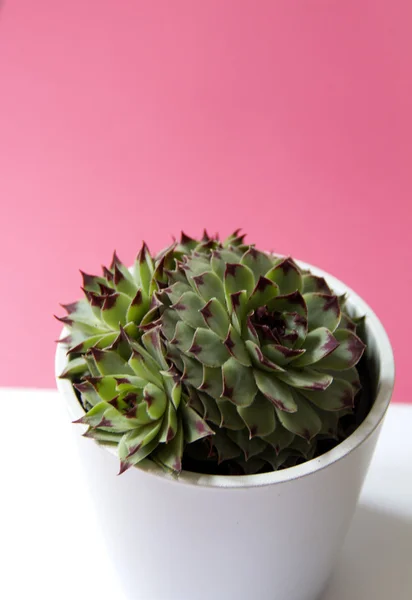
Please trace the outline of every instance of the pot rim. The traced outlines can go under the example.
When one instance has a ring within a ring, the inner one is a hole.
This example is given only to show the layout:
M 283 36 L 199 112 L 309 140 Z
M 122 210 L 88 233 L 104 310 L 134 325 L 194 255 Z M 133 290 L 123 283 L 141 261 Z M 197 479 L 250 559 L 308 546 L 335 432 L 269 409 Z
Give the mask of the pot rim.
M 213 475 L 184 471 L 178 476 L 166 472 L 149 460 L 142 461 L 136 468 L 148 474 L 163 478 L 174 484 L 182 484 L 216 488 L 250 488 L 285 483 L 313 474 L 332 465 L 352 452 L 368 439 L 383 420 L 391 398 L 394 386 L 395 370 L 393 351 L 387 334 L 380 320 L 371 308 L 360 296 L 338 279 L 321 269 L 297 259 L 296 263 L 304 269 L 309 269 L 315 275 L 324 277 L 335 293 L 348 293 L 348 304 L 357 314 L 366 316 L 365 323 L 366 333 L 372 337 L 379 370 L 379 378 L 375 400 L 367 416 L 358 428 L 347 438 L 335 447 L 318 457 L 298 465 L 281 470 L 261 474 L 245 475 Z M 66 379 L 59 379 L 59 375 L 68 363 L 64 345 L 58 344 L 55 357 L 55 372 L 58 390 L 67 401 L 69 411 L 74 420 L 80 418 L 84 413 L 70 381 Z M 105 446 L 106 450 L 117 456 L 117 449 Z M 67 329 L 63 328 L 61 338 L 68 334 Z M 76 425 L 84 431 L 86 426 Z

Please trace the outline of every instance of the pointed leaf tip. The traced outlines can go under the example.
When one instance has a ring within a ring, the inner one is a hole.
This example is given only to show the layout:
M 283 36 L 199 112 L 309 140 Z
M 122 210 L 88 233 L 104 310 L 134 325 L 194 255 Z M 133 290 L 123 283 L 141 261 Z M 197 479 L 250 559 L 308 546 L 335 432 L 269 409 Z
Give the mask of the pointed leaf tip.
M 140 263 L 141 264 L 145 262 L 146 260 L 146 256 L 149 252 L 148 247 L 145 241 L 143 241 L 142 244 L 142 246 L 138 254 L 138 260 Z
M 100 296 L 100 295 L 94 292 L 89 291 L 86 287 L 81 287 L 81 289 L 85 295 L 86 298 L 88 302 L 91 306 L 96 306 L 100 308 L 103 304 L 104 300 L 104 297 Z
M 83 282 L 83 287 L 85 288 L 94 286 L 97 278 L 93 275 L 87 273 L 81 270 L 79 270 L 81 274 Z
M 53 315 L 55 319 L 56 319 L 64 324 L 68 326 L 70 326 L 73 324 L 73 320 L 66 316 L 62 317 L 56 316 L 58 315 Z
M 360 338 L 354 332 L 344 329 L 338 329 L 334 332 L 334 336 L 339 343 L 339 346 L 318 363 L 318 366 L 323 369 L 347 370 L 353 367 L 358 363 L 364 352 L 366 346 Z
M 90 387 L 87 382 L 81 382 L 77 383 L 73 383 L 73 387 L 78 391 L 81 393 L 89 391 Z
M 89 351 L 92 355 L 95 360 L 98 361 L 102 360 L 103 359 L 105 355 L 105 351 L 96 347 L 91 347 Z
M 60 304 L 60 306 L 69 314 L 73 314 L 71 313 L 75 312 L 78 307 L 78 301 L 67 304 Z
M 328 328 L 332 332 L 337 328 L 341 318 L 341 314 L 339 300 L 336 295 L 329 295 L 317 293 L 309 293 L 304 295 L 308 310 L 308 321 L 309 331 L 323 326 Z
M 115 264 L 114 269 L 114 274 L 113 281 L 115 285 L 117 285 L 125 278 L 123 274 L 119 268 L 117 264 Z M 111 290 L 111 293 L 113 293 L 113 290 Z
M 108 282 L 112 282 L 113 280 L 113 273 L 105 266 L 103 265 L 101 266 L 102 270 L 103 276 Z
M 112 309 L 116 304 L 118 298 L 119 298 L 120 294 L 118 293 L 113 293 L 115 294 L 111 294 L 104 297 L 104 301 L 102 307 L 102 311 L 106 311 Z
M 181 233 L 180 243 L 183 245 L 189 244 L 195 242 L 195 240 L 189 236 L 182 230 Z
M 114 269 L 117 264 L 118 266 L 122 264 L 116 252 L 116 250 L 114 250 L 112 260 L 110 267 L 111 271 L 112 270 Z
M 121 475 L 129 469 L 132 465 L 129 463 L 125 461 L 121 461 L 120 466 L 119 473 L 118 471 L 117 475 Z

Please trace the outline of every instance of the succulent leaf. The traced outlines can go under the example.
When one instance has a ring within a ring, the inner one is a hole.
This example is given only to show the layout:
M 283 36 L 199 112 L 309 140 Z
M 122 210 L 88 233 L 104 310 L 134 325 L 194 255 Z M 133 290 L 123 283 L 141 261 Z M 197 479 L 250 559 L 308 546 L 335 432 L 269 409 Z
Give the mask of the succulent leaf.
M 195 293 L 190 291 L 183 294 L 178 301 L 171 307 L 178 312 L 180 318 L 186 323 L 195 329 L 204 326 L 204 320 L 200 312 L 204 306 L 204 301 Z
M 107 277 L 105 278 L 88 274 L 80 270 L 82 276 L 83 284 L 82 288 L 86 291 L 100 293 L 100 285 L 107 285 L 108 281 L 107 282 Z M 108 271 L 110 279 L 113 274 Z M 78 303 L 73 303 L 76 304 Z
M 250 438 L 257 436 L 261 437 L 264 436 L 269 435 L 276 429 L 276 418 L 273 404 L 267 400 L 267 398 L 261 394 L 257 394 L 254 401 L 251 405 L 238 408 L 238 412 L 249 430 Z
M 154 270 L 154 266 L 152 258 L 147 247 L 144 241 L 135 261 L 134 273 L 136 281 L 138 281 L 142 288 L 145 294 L 148 295 L 149 290 L 152 277 Z
M 258 391 L 253 373 L 251 369 L 242 365 L 234 358 L 229 358 L 223 365 L 222 369 L 223 379 L 223 389 L 221 397 L 226 399 L 238 406 L 249 406 L 253 401 Z
M 149 382 L 145 387 L 143 393 L 143 399 L 146 404 L 146 409 L 149 416 L 154 420 L 160 419 L 163 415 L 167 406 L 167 398 L 165 393 L 163 389 L 154 384 Z
M 108 402 L 114 399 L 118 395 L 117 382 L 115 378 L 110 376 L 106 376 L 102 377 L 87 377 L 86 382 L 91 384 L 97 393 L 100 398 Z
M 181 235 L 180 242 L 181 251 L 186 254 L 187 253 L 195 249 L 198 244 L 197 240 L 188 236 L 185 232 L 181 231 Z
M 304 298 L 299 291 L 296 291 L 285 295 L 281 294 L 268 303 L 268 307 L 269 307 L 271 311 L 283 313 L 296 313 L 301 316 L 305 318 L 307 317 L 307 306 Z
M 279 372 L 283 371 L 282 367 L 281 367 L 267 357 L 259 346 L 248 339 L 245 343 L 248 350 L 253 363 L 255 366 L 265 371 L 272 372 Z
M 338 327 L 340 329 L 347 329 L 356 333 L 357 326 L 356 322 L 349 317 L 346 313 L 342 312 L 341 313 L 341 318 Z
M 333 294 L 331 290 L 323 277 L 319 277 L 312 274 L 303 274 L 303 294 L 314 293 L 318 293 L 323 294 L 330 295 Z
M 221 302 L 216 298 L 211 298 L 207 303 L 200 311 L 207 326 L 222 339 L 226 338 L 228 333 L 230 322 L 229 317 Z
M 366 346 L 365 345 L 358 336 L 351 331 L 343 329 L 339 329 L 334 332 L 335 339 L 339 342 L 339 346 L 329 355 L 324 358 L 318 363 L 318 367 L 322 369 L 346 370 L 356 365 L 362 356 Z
M 126 325 L 126 315 L 131 303 L 130 298 L 124 294 L 119 292 L 107 296 L 101 310 L 102 319 L 111 329 L 118 329 L 119 325 Z
M 216 449 L 218 457 L 218 464 L 220 464 L 224 461 L 235 459 L 240 456 L 240 451 L 239 446 L 226 435 L 223 430 L 217 430 L 213 438 L 213 447 Z
M 254 437 L 250 438 L 249 433 L 246 428 L 242 430 L 228 430 L 227 434 L 230 439 L 235 442 L 242 452 L 246 461 L 262 452 L 266 447 L 266 443 L 259 437 Z
M 124 392 L 124 391 L 128 392 L 133 391 L 137 388 L 139 389 L 143 389 L 147 383 L 146 380 L 140 378 L 134 375 L 123 375 L 120 377 L 114 377 L 116 384 L 116 388 L 118 392 Z
M 304 342 L 308 331 L 307 320 L 296 312 L 290 313 L 284 312 L 283 316 L 285 331 L 281 341 L 288 347 L 300 349 Z
M 201 274 L 210 269 L 210 265 L 207 256 L 195 251 L 190 255 L 185 255 L 181 265 L 181 269 L 185 272 L 188 283 L 196 290 L 196 286 L 193 280 L 193 277 Z
M 219 424 L 220 428 L 227 429 L 236 430 L 243 429 L 245 425 L 244 420 L 240 417 L 240 412 L 235 405 L 231 402 L 220 398 L 217 402 L 218 407 L 221 414 L 221 420 Z
M 242 326 L 247 315 L 248 309 L 247 303 L 248 297 L 248 293 L 244 290 L 239 291 L 231 294 L 229 300 L 229 312 L 233 325 L 235 326 L 239 333 L 242 333 Z
M 260 251 L 253 247 L 249 247 L 247 251 L 243 255 L 240 262 L 244 265 L 248 267 L 253 273 L 255 277 L 255 282 L 258 282 L 259 278 L 267 273 L 271 269 L 273 265 L 273 261 L 269 255 L 265 253 Z
M 231 235 L 227 237 L 223 244 L 224 247 L 236 247 L 241 246 L 243 245 L 243 241 L 245 237 L 245 234 L 240 234 L 241 229 L 236 229 Z
M 204 365 L 201 364 L 196 360 L 182 354 L 181 358 L 183 362 L 184 366 L 182 377 L 182 381 L 191 386 L 195 388 L 200 388 L 204 379 Z
M 312 404 L 312 406 L 316 411 L 321 420 L 322 424 L 322 428 L 319 432 L 319 436 L 322 436 L 323 439 L 327 439 L 331 440 L 338 441 L 339 437 L 338 433 L 339 425 L 339 420 L 342 415 L 343 411 L 327 411 L 323 410 Z M 352 409 L 349 410 L 352 412 Z
M 125 319 L 124 319 L 127 323 L 131 321 L 139 323 L 147 311 L 148 306 L 146 302 L 144 301 L 141 289 L 138 289 L 128 306 L 126 311 L 126 315 Z
M 155 455 L 156 461 L 160 462 L 161 465 L 174 472 L 179 473 L 182 469 L 182 462 L 184 443 L 184 437 L 182 424 L 179 423 L 176 434 L 171 441 L 166 444 L 159 445 Z
M 228 307 L 231 307 L 231 295 L 245 290 L 249 297 L 254 288 L 255 284 L 253 272 L 247 267 L 239 263 L 227 263 L 226 266 L 224 278 L 224 288 Z
M 157 441 L 156 438 L 129 457 L 124 459 L 120 461 L 120 466 L 119 475 L 123 474 L 127 470 L 132 466 L 136 465 L 151 454 L 157 447 Z M 119 444 L 119 457 L 122 455 L 123 443 L 123 437 Z
M 246 325 L 245 330 L 246 340 L 250 341 L 257 345 L 259 345 L 260 341 L 255 327 L 250 317 L 251 316 L 248 316 L 246 321 Z
M 203 406 L 204 410 L 204 418 L 210 421 L 214 424 L 219 426 L 222 420 L 222 416 L 216 400 L 209 395 L 199 391 L 197 393 L 200 400 Z
M 89 381 L 83 381 L 80 383 L 73 383 L 74 387 L 80 394 L 83 402 L 83 406 L 93 407 L 100 403 L 102 399 L 98 394 L 95 389 Z
M 277 284 L 266 278 L 262 276 L 260 276 L 252 293 L 248 301 L 247 308 L 249 312 L 259 307 L 266 306 L 272 300 L 279 295 L 279 288 Z
M 268 435 L 262 437 L 275 451 L 277 455 L 284 449 L 289 447 L 292 443 L 296 436 L 290 431 L 282 426 L 281 423 L 277 422 L 275 430 Z
M 166 308 L 163 313 L 161 319 L 162 333 L 166 339 L 170 341 L 174 338 L 175 334 L 176 324 L 181 320 L 177 312 L 169 308 Z
M 215 298 L 221 303 L 225 303 L 225 294 L 222 280 L 212 271 L 207 271 L 199 275 L 193 277 L 193 281 L 201 298 L 207 303 L 211 298 Z
M 96 363 L 91 353 L 89 351 L 88 355 L 87 353 L 83 355 L 85 361 L 87 365 L 88 371 L 89 372 L 91 376 L 97 377 L 101 376 L 101 374 L 98 369 L 96 365 Z
M 353 408 L 354 400 L 354 389 L 350 383 L 342 379 L 334 378 L 332 382 L 326 391 L 315 391 L 301 390 L 301 393 L 313 404 L 326 411 L 336 411 L 348 408 Z
M 294 349 L 278 344 L 274 344 L 270 343 L 262 346 L 262 351 L 265 357 L 280 367 L 283 367 L 293 362 L 296 364 L 296 360 L 304 355 L 306 351 L 305 349 Z
M 338 371 L 330 370 L 326 371 L 334 378 L 342 379 L 350 383 L 353 389 L 355 394 L 362 388 L 358 371 L 355 366 L 350 368 L 342 371 L 342 370 Z
M 132 298 L 136 295 L 137 289 L 137 284 L 130 273 L 127 268 L 122 265 L 120 267 L 117 263 L 114 268 L 113 276 L 112 281 L 116 290 Z M 101 289 L 107 286 L 100 286 Z
M 276 378 L 271 376 L 267 373 L 256 369 L 254 375 L 257 386 L 262 394 L 277 408 L 282 411 L 289 412 L 296 412 L 297 408 L 292 392 L 283 382 Z
M 141 340 L 145 348 L 158 365 L 160 365 L 163 369 L 167 370 L 168 365 L 164 357 L 164 348 L 162 340 L 160 336 L 160 327 L 155 327 L 143 334 Z
M 135 428 L 138 424 L 136 420 L 125 417 L 110 404 L 104 401 L 101 401 L 90 409 L 77 423 L 85 424 L 93 427 L 104 428 L 117 432 L 126 432 Z
M 282 295 L 286 295 L 302 291 L 303 285 L 302 276 L 299 268 L 291 258 L 285 258 L 269 271 L 266 274 L 266 278 L 277 284 Z
M 208 436 L 214 435 L 214 431 L 207 425 L 206 421 L 199 416 L 198 413 L 189 406 L 184 406 L 182 409 L 182 415 L 185 438 L 188 443 L 191 443 Z
M 118 446 L 124 434 L 122 433 L 116 433 L 96 428 L 92 428 L 88 427 L 90 428 L 83 434 L 83 437 L 90 438 L 95 440 L 100 443 L 104 445 L 108 445 L 112 446 L 113 445 Z
M 320 327 L 309 332 L 304 342 L 301 347 L 306 352 L 295 360 L 293 366 L 296 367 L 303 367 L 317 363 L 323 358 L 327 356 L 339 347 L 339 343 L 326 327 Z
M 316 293 L 305 294 L 304 298 L 308 309 L 308 325 L 309 331 L 324 326 L 332 332 L 336 329 L 341 318 L 341 314 L 338 297 L 334 295 L 328 295 Z
M 251 361 L 250 356 L 244 341 L 243 341 L 241 336 L 233 325 L 230 325 L 228 333 L 224 343 L 227 349 L 232 356 L 240 363 L 245 366 L 251 366 Z
M 181 377 L 177 371 L 176 372 L 172 366 L 168 371 L 162 371 L 160 372 L 163 378 L 164 386 L 168 396 L 171 400 L 176 410 L 179 408 L 180 403 L 182 399 L 182 388 Z
M 310 390 L 324 390 L 332 383 L 333 377 L 325 373 L 319 372 L 311 368 L 297 369 L 292 369 L 292 368 L 287 371 L 278 374 L 279 379 L 293 388 L 300 388 Z
M 162 386 L 161 377 L 158 372 L 158 369 L 155 368 L 151 359 L 150 355 L 144 354 L 143 349 L 137 350 L 135 348 L 128 362 L 128 364 L 131 369 L 131 375 L 135 374 L 140 378 L 147 381 L 159 386 Z
M 322 424 L 321 420 L 315 410 L 310 405 L 308 401 L 301 395 L 295 392 L 294 395 L 294 399 L 297 409 L 296 411 L 292 413 L 276 409 L 277 415 L 283 427 L 292 433 L 301 437 L 309 441 L 321 430 Z
M 124 359 L 117 353 L 115 351 L 91 348 L 89 352 L 94 361 L 100 375 L 115 375 L 128 374 L 133 375 L 133 371 Z
M 162 443 L 167 444 L 175 437 L 179 427 L 177 412 L 173 404 L 169 403 L 168 405 L 167 414 L 164 416 L 161 429 L 159 433 L 159 442 Z
M 171 303 L 176 304 L 180 299 L 186 292 L 190 292 L 192 291 L 190 286 L 187 282 L 177 281 L 164 290 L 166 294 L 169 298 Z
M 204 365 L 211 367 L 217 367 L 222 365 L 226 361 L 229 356 L 228 351 L 217 334 L 210 330 L 199 328 L 195 332 L 192 344 L 188 351 L 192 355 L 196 357 L 196 359 Z
M 125 454 L 127 452 L 126 456 L 119 456 L 120 459 L 128 459 L 148 444 L 153 441 L 160 429 L 161 424 L 160 421 L 146 425 L 144 425 L 124 434 L 122 442 Z
M 64 378 L 73 379 L 77 375 L 82 375 L 87 369 L 87 363 L 83 357 L 79 357 L 70 361 L 67 365 L 63 372 L 58 376 L 62 379 Z
M 214 368 L 203 365 L 203 377 L 200 385 L 194 386 L 205 392 L 209 395 L 216 399 L 219 399 L 222 393 L 223 389 L 222 368 Z
M 237 263 L 241 257 L 231 250 L 220 248 L 217 250 L 212 251 L 210 263 L 214 272 L 223 280 L 227 263 Z

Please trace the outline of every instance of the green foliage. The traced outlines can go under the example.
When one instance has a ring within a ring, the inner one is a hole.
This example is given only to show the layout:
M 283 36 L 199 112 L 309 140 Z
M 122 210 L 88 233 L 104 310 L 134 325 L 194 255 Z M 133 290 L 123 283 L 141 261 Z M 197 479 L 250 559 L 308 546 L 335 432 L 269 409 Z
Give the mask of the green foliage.
M 319 440 L 335 436 L 340 418 L 353 409 L 355 394 L 361 389 L 356 366 L 366 347 L 356 333 L 356 323 L 344 312 L 344 299 L 335 295 L 324 280 L 300 269 L 293 259 L 276 257 L 244 244 L 243 236 L 236 232 L 222 243 L 205 233 L 200 242 L 183 234 L 180 240 L 153 258 L 144 243 L 137 257 L 133 271 L 129 271 L 115 254 L 110 269 L 104 268 L 102 277 L 83 274 L 84 299 L 64 307 L 68 314 L 61 319 L 71 332 L 63 342 L 68 346 L 68 364 L 62 376 L 72 380 L 87 411 L 80 422 L 89 426 L 85 435 L 103 444 L 117 445 L 121 464 L 121 472 L 147 458 L 174 472 L 180 472 L 185 459 L 218 464 L 229 460 L 236 472 L 251 473 L 286 467 L 311 458 L 315 453 Z

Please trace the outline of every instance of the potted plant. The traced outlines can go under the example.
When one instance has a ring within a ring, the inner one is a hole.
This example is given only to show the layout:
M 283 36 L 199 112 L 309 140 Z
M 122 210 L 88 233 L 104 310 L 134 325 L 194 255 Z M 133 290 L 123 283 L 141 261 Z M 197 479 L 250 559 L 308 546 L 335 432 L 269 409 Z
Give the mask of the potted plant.
M 237 231 L 222 243 L 205 233 L 200 241 L 185 236 L 153 258 L 144 243 L 131 271 L 116 256 L 100 277 L 83 274 L 84 299 L 66 306 L 65 331 L 56 354 L 57 383 L 83 436 L 76 435 L 90 486 L 112 557 L 130 598 L 146 600 L 201 600 L 206 599 L 315 600 L 325 586 L 349 525 L 392 392 L 394 369 L 391 347 L 381 323 L 364 301 L 334 277 L 306 264 L 257 250 Z M 121 478 L 112 477 L 119 457 Z

